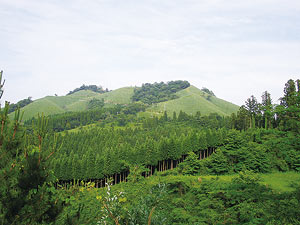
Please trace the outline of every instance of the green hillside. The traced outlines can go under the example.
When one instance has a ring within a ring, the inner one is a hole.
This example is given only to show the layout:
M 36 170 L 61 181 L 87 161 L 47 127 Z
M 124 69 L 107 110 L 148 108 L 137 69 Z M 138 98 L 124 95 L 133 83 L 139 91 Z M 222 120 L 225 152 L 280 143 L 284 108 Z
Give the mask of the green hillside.
M 120 88 L 110 92 L 105 93 L 97 97 L 100 99 L 103 98 L 105 102 L 105 103 L 116 104 L 116 103 L 121 104 L 127 104 L 131 103 L 131 98 L 133 94 L 134 90 L 134 88 L 132 87 L 123 87 L 125 88 Z
M 124 87 L 126 88 L 121 88 L 113 91 L 102 94 L 98 93 L 88 90 L 84 90 L 76 92 L 73 94 L 65 96 L 49 96 L 36 100 L 32 103 L 22 108 L 21 111 L 24 111 L 24 115 L 23 119 L 26 120 L 36 116 L 40 113 L 44 113 L 46 115 L 50 115 L 67 112 L 68 111 L 83 111 L 87 109 L 87 104 L 91 99 L 95 98 L 100 99 L 104 99 L 105 103 L 110 104 L 126 104 L 130 103 L 134 88 L 130 87 Z M 10 116 L 11 116 L 15 113 L 11 113 Z
M 105 107 L 108 107 L 115 104 L 128 104 L 132 102 L 132 97 L 134 93 L 134 87 L 125 87 L 101 94 L 88 90 L 82 90 L 66 96 L 49 96 L 36 100 L 32 103 L 22 108 L 24 115 L 23 119 L 26 120 L 36 116 L 40 113 L 44 113 L 46 115 L 50 115 L 72 111 L 82 111 L 87 110 L 87 105 L 90 100 L 94 98 L 99 99 L 104 99 Z M 181 110 L 189 114 L 194 114 L 198 111 L 200 111 L 202 115 L 206 115 L 210 113 L 217 113 L 220 115 L 225 116 L 237 111 L 239 107 L 233 104 L 208 94 L 193 86 L 187 88 L 176 93 L 178 98 L 171 100 L 154 104 L 148 108 L 144 114 L 145 115 L 159 114 L 166 111 L 171 115 L 174 111 L 178 114 Z
M 179 98 L 156 104 L 149 108 L 148 112 L 153 113 L 157 113 L 166 111 L 170 114 L 174 112 L 174 111 L 178 114 L 181 110 L 189 114 L 194 114 L 198 111 L 200 111 L 202 115 L 206 115 L 210 113 L 217 113 L 223 116 L 229 115 L 234 112 L 236 112 L 240 107 L 231 103 L 215 97 L 208 94 L 204 92 L 193 86 L 187 88 L 176 93 Z

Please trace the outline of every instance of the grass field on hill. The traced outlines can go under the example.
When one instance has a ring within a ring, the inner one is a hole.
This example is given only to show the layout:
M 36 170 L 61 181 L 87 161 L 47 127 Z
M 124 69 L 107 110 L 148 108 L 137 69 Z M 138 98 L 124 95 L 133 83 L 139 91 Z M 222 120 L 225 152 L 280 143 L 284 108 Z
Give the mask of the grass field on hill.
M 132 102 L 131 98 L 132 98 L 134 91 L 134 87 L 123 87 L 125 88 L 120 88 L 113 91 L 102 94 L 87 90 L 78 91 L 73 94 L 65 96 L 48 96 L 37 100 L 21 109 L 24 113 L 23 119 L 26 120 L 35 117 L 39 114 L 43 113 L 46 115 L 50 115 L 62 113 L 69 111 L 82 111 L 87 110 L 87 105 L 90 100 L 94 98 L 99 99 L 104 99 L 105 107 L 109 107 L 116 104 L 128 104 Z M 194 114 L 198 111 L 200 111 L 202 115 L 207 115 L 211 113 L 217 113 L 222 116 L 228 116 L 232 113 L 237 111 L 239 107 L 231 103 L 215 97 L 214 96 L 210 96 L 206 93 L 193 86 L 187 88 L 176 93 L 179 98 L 151 105 L 145 112 L 140 114 L 142 116 L 152 116 L 154 115 L 159 116 L 166 110 L 170 117 L 174 111 L 178 114 L 181 110 L 189 114 Z M 12 117 L 13 113 L 9 115 Z
M 210 96 L 197 88 L 191 85 L 190 87 L 180 91 L 176 94 L 179 98 L 172 100 L 164 102 L 159 103 L 154 105 L 147 110 L 150 113 L 160 113 L 166 111 L 171 116 L 174 111 L 178 114 L 181 110 L 189 114 L 194 114 L 198 111 L 200 111 L 202 115 L 207 115 L 210 113 L 217 113 L 222 116 L 228 116 L 232 113 L 237 111 L 239 108 L 238 106 L 231 103 L 215 97 L 214 96 Z
M 24 111 L 24 115 L 23 119 L 26 120 L 36 116 L 39 114 L 43 113 L 46 115 L 50 115 L 62 113 L 69 111 L 82 111 L 87 110 L 87 104 L 90 100 L 94 98 L 99 99 L 103 99 L 107 105 L 116 104 L 126 104 L 130 103 L 134 88 L 132 87 L 125 87 L 127 88 L 122 88 L 109 92 L 102 94 L 97 93 L 89 90 L 83 90 L 70 95 L 64 96 L 48 96 L 37 100 L 21 109 L 21 111 Z M 11 112 L 10 116 L 12 117 L 15 114 Z
M 295 188 L 293 187 L 295 183 L 300 183 L 300 173 L 292 172 L 274 172 L 276 173 L 257 174 L 260 180 L 260 183 L 270 187 L 271 188 L 275 191 L 282 192 L 287 192 L 295 190 Z M 209 180 L 215 178 L 217 178 L 222 181 L 227 182 L 231 181 L 233 178 L 238 177 L 238 173 L 233 175 L 229 175 L 213 176 L 199 176 L 203 179 L 205 179 Z
M 104 98 L 105 103 L 118 104 L 127 104 L 131 103 L 131 98 L 133 94 L 134 90 L 134 88 L 132 87 L 123 87 L 125 88 L 120 88 L 110 92 L 105 93 L 100 96 L 97 97 L 100 98 Z
M 271 188 L 275 191 L 280 192 L 288 192 L 296 190 L 294 185 L 297 183 L 300 184 L 300 173 L 295 172 L 291 171 L 292 172 L 278 172 L 262 174 L 260 173 L 256 174 L 259 178 L 259 183 L 263 184 Z M 238 177 L 238 174 L 228 175 L 221 175 L 217 176 L 211 175 L 200 176 L 202 175 L 196 176 L 171 175 L 165 176 L 164 174 L 168 173 L 168 171 L 164 172 L 157 173 L 161 175 L 151 177 L 148 182 L 152 183 L 153 185 L 160 182 L 168 182 L 173 180 L 188 179 L 190 180 L 191 184 L 195 184 L 199 183 L 198 179 L 200 178 L 203 180 L 219 179 L 222 182 L 229 182 L 234 178 Z

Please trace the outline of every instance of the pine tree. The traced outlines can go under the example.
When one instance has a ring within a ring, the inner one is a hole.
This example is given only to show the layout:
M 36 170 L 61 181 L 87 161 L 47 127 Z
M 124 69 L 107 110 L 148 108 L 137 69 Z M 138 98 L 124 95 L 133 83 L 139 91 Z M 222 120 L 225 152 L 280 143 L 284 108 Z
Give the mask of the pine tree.
M 250 120 L 250 128 L 255 128 L 256 120 L 255 121 L 256 117 L 256 116 L 258 112 L 258 103 L 255 97 L 252 95 L 250 98 L 249 97 L 245 103 L 245 108 L 248 112 L 248 113 Z
M 78 154 L 74 154 L 74 156 L 72 162 L 72 179 L 76 179 L 76 180 L 80 179 L 80 174 L 81 166 L 79 161 L 80 161 Z
M 245 106 L 241 106 L 237 114 L 237 120 L 239 121 L 238 126 L 238 130 L 246 130 L 250 127 L 251 121 L 251 120 L 248 113 L 247 108 L 246 110 Z
M 91 179 L 95 178 L 95 155 L 91 147 L 89 147 L 87 153 L 86 152 L 88 164 L 87 163 L 86 174 L 87 179 Z
M 200 167 L 199 161 L 196 154 L 194 152 L 190 152 L 184 162 L 179 164 L 179 168 L 180 172 L 181 172 L 186 175 L 193 175 L 197 174 Z
M 299 80 L 296 81 L 296 85 L 295 83 L 291 78 L 285 85 L 284 91 L 284 95 L 281 99 L 280 106 L 276 107 L 276 109 L 279 119 L 280 123 L 284 130 L 291 130 L 297 132 L 299 132 L 300 126 L 300 99 Z
M 57 160 L 56 158 L 54 165 L 54 173 L 56 177 L 58 180 L 62 180 L 61 171 L 61 164 L 60 160 Z
M 279 100 L 281 100 L 280 104 L 287 108 L 290 106 L 291 106 L 295 105 L 297 100 L 296 96 L 297 96 L 296 88 L 294 80 L 290 79 L 285 85 L 284 92 L 284 96 Z
M 262 100 L 261 109 L 263 113 L 264 123 L 264 128 L 266 129 L 271 128 L 271 120 L 273 116 L 273 109 L 272 100 L 269 93 L 266 91 L 265 91 L 262 96 Z
M 33 130 L 34 136 L 24 136 L 24 130 L 20 123 L 22 118 L 19 108 L 16 110 L 14 120 L 10 121 L 8 117 L 9 104 L 6 101 L 4 109 L 0 109 L 0 119 L 1 123 L 0 140 L 0 153 L 1 157 L 0 164 L 0 178 L 1 182 L 0 191 L 0 206 L 1 212 L 0 220 L 1 224 L 21 224 L 50 223 L 54 221 L 59 211 L 60 202 L 55 203 L 52 199 L 55 190 L 53 186 L 55 180 L 49 168 L 49 159 L 57 148 L 54 144 L 50 152 L 43 149 L 43 140 L 46 135 L 46 127 L 47 121 L 43 116 L 38 118 L 38 124 Z M 0 99 L 2 99 L 4 82 L 2 84 L 2 78 L 3 70 L 0 73 Z
M 178 116 L 178 119 L 177 120 L 181 122 L 185 120 L 185 116 L 183 111 L 181 109 Z
M 4 110 L 0 110 L 2 127 L 0 137 L 0 155 L 2 156 L 0 166 L 0 178 L 1 182 L 0 193 L 1 224 L 21 224 L 52 223 L 59 212 L 61 205 L 59 201 L 55 203 L 54 199 L 55 190 L 54 186 L 55 178 L 49 169 L 49 160 L 56 148 L 55 144 L 50 151 L 46 151 L 43 147 L 43 141 L 46 135 L 46 127 L 47 121 L 43 116 L 38 118 L 38 123 L 34 129 L 34 136 L 25 136 L 24 142 L 24 133 L 20 125 L 20 111 L 16 110 L 15 117 L 12 123 L 8 119 L 7 114 L 9 105 L 7 103 Z
M 104 160 L 103 156 L 102 156 L 99 154 L 97 154 L 96 159 L 95 168 L 96 174 L 95 174 L 97 179 L 102 179 L 104 176 Z
M 177 116 L 175 110 L 173 113 L 173 121 L 177 121 Z

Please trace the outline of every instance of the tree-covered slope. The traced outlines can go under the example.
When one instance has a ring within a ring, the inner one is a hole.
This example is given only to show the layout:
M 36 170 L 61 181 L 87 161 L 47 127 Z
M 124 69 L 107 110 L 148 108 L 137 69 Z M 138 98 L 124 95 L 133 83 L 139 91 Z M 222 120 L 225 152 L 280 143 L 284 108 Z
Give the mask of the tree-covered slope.
M 181 90 L 188 88 L 191 84 L 187 81 L 178 80 L 176 81 L 171 81 L 166 83 L 162 82 L 158 83 L 156 82 L 153 84 L 147 83 L 142 85 L 142 87 L 136 87 L 133 94 L 132 99 L 134 101 L 140 101 L 146 104 L 149 104 L 163 102 L 174 99 L 178 98 L 178 97 L 175 93 Z
M 206 115 L 210 113 L 217 113 L 223 116 L 227 116 L 234 112 L 237 112 L 239 108 L 238 106 L 224 100 L 218 98 L 212 95 L 210 95 L 200 90 L 194 86 L 191 86 L 187 88 L 176 93 L 178 98 L 164 102 L 159 103 L 152 106 L 149 110 L 151 112 L 161 112 L 166 111 L 170 114 L 174 112 L 174 111 L 178 114 L 181 110 L 189 114 L 194 114 L 198 111 L 200 111 L 202 115 Z

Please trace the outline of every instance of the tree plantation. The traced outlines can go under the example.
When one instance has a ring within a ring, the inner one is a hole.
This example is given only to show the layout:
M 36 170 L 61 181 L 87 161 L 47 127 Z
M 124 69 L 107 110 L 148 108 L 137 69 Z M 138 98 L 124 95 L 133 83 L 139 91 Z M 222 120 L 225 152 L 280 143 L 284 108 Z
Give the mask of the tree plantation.
M 261 102 L 254 96 L 249 97 L 236 113 L 227 116 L 212 112 L 202 115 L 200 111 L 193 114 L 181 110 L 171 114 L 166 111 L 147 115 L 149 108 L 154 104 L 178 98 L 177 93 L 191 86 L 188 81 L 172 81 L 165 83 L 144 84 L 135 88 L 130 102 L 123 104 L 109 102 L 106 97 L 91 95 L 87 102 L 88 108 L 82 111 L 72 111 L 54 114 L 47 117 L 43 114 L 24 121 L 22 119 L 23 114 L 20 109 L 24 102 L 14 105 L 14 117 L 8 116 L 10 108 L 9 103 L 1 107 L 0 116 L 1 127 L 0 142 L 0 224 L 247 224 L 300 224 L 300 81 L 290 79 L 283 86 L 283 94 L 278 105 L 273 104 L 271 94 L 266 91 L 261 95 Z M 109 91 L 95 85 L 83 86 L 68 93 L 68 97 L 86 90 L 107 95 Z M 211 90 L 203 88 L 206 97 L 213 103 L 215 96 Z M 0 78 L 0 87 L 2 95 L 4 84 L 1 71 Z
M 150 129 L 138 128 L 93 128 L 80 130 L 76 132 L 68 132 L 60 139 L 63 140 L 62 147 L 53 160 L 54 172 L 59 180 L 68 180 L 77 179 L 81 180 L 100 179 L 118 174 L 122 175 L 122 172 L 128 172 L 129 166 L 132 165 L 146 166 L 151 171 L 147 172 L 152 174 L 154 170 L 163 171 L 167 169 L 173 169 L 177 164 L 183 160 L 182 157 L 193 151 L 201 158 L 205 157 L 213 151 L 219 146 L 223 144 L 225 133 L 224 129 L 201 131 L 189 127 L 177 126 L 170 123 Z M 45 141 L 45 145 L 53 146 Z M 53 140 L 51 136 L 49 140 Z

